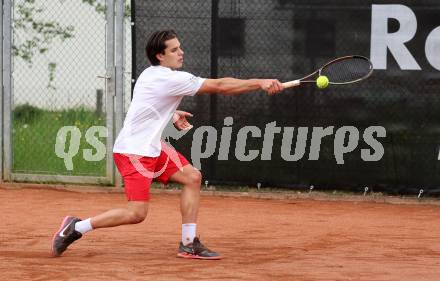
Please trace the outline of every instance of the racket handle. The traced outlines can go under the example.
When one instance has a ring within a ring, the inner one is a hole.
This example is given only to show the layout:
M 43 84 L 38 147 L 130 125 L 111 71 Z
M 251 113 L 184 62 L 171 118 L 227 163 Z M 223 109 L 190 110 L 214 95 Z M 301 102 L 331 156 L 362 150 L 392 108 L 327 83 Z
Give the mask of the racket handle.
M 295 81 L 291 81 L 283 83 L 282 84 L 284 88 L 289 88 L 294 87 L 300 85 L 301 81 L 300 83 L 300 80 L 293 80 Z

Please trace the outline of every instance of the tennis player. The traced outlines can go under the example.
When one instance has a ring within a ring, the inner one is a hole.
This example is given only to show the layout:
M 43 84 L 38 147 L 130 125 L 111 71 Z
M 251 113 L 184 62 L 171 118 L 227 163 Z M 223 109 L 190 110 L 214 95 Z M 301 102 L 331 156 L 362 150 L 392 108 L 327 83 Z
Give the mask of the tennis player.
M 221 255 L 203 245 L 196 234 L 202 173 L 192 166 L 189 161 L 172 147 L 161 141 L 162 131 L 172 119 L 176 128 L 186 130 L 192 127 L 186 118 L 193 116 L 188 112 L 176 110 L 183 97 L 199 94 L 211 94 L 236 95 L 255 90 L 263 90 L 270 96 L 283 90 L 282 84 L 276 79 L 252 79 L 244 80 L 232 78 L 206 79 L 195 76 L 187 72 L 177 71 L 183 66 L 184 54 L 176 34 L 173 30 L 163 30 L 152 33 L 147 43 L 146 53 L 151 65 L 142 72 L 135 85 L 133 98 L 122 128 L 114 144 L 114 161 L 124 181 L 126 195 L 128 202 L 125 208 L 112 209 L 96 216 L 84 220 L 71 216 L 65 217 L 53 237 L 52 250 L 54 256 L 60 256 L 69 245 L 91 230 L 129 224 L 141 223 L 147 217 L 150 195 L 150 186 L 153 179 L 162 183 L 175 182 L 183 185 L 180 202 L 180 208 L 182 219 L 182 238 L 177 252 L 177 257 L 197 259 L 222 259 Z

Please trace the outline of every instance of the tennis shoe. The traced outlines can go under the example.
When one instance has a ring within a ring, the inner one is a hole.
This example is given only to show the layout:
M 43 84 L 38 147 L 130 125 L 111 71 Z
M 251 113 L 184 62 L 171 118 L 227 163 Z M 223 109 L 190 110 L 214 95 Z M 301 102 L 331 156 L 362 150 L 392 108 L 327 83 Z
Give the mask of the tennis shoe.
M 199 238 L 195 237 L 192 243 L 189 244 L 185 246 L 181 241 L 180 243 L 177 256 L 182 258 L 193 259 L 217 260 L 222 259 L 222 257 L 220 254 L 209 249 L 201 243 Z
M 75 230 L 75 223 L 81 221 L 81 219 L 74 217 L 70 216 L 66 216 L 62 222 L 60 227 L 58 231 L 54 235 L 52 242 L 52 254 L 55 256 L 60 256 L 67 248 L 71 244 L 82 237 L 81 233 Z

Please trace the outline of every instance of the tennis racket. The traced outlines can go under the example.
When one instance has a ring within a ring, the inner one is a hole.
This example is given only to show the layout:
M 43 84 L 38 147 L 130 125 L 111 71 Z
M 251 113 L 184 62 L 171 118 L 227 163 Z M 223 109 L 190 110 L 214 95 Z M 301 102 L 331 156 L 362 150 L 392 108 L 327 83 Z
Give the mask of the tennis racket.
M 316 79 L 320 76 L 327 76 L 330 85 L 344 85 L 359 82 L 369 77 L 373 71 L 373 66 L 370 60 L 365 57 L 357 55 L 351 55 L 337 58 L 329 62 L 314 72 L 300 79 L 282 83 L 285 88 L 288 88 L 298 86 L 304 83 L 316 83 Z

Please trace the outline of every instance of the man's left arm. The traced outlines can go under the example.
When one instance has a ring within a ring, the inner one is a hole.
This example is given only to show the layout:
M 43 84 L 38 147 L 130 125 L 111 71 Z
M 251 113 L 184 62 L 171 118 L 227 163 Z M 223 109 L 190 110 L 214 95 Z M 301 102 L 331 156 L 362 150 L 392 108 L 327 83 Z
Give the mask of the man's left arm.
M 193 126 L 188 122 L 187 117 L 192 117 L 194 116 L 190 113 L 185 111 L 177 110 L 176 110 L 173 115 L 173 118 L 172 118 L 174 126 L 179 130 L 190 130 Z

